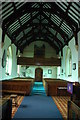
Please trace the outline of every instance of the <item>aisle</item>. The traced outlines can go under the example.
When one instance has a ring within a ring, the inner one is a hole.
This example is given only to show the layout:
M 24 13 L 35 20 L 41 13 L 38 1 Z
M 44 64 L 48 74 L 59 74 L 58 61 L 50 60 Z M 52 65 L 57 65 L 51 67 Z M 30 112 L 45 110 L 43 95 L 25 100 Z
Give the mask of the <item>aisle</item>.
M 63 120 L 62 116 L 59 111 L 57 107 L 52 98 L 53 97 L 47 96 L 46 95 L 45 90 L 43 86 L 43 83 L 41 82 L 34 82 L 33 89 L 32 87 L 31 95 L 29 96 L 25 96 L 20 106 L 13 119 L 13 120 L 17 120 L 17 118 L 27 118 L 25 119 L 30 118 L 50 118 L 48 119 L 52 118 L 60 120 Z
M 62 117 L 57 107 L 52 98 L 52 97 L 45 96 L 41 95 L 34 95 L 30 96 L 25 96 L 19 108 L 18 109 L 18 110 L 15 115 L 14 118 L 52 118 L 60 120 L 62 120 Z M 17 119 L 12 119 L 15 120 Z
M 46 95 L 45 88 L 44 90 L 43 82 L 34 82 L 33 89 L 32 87 L 31 95 Z

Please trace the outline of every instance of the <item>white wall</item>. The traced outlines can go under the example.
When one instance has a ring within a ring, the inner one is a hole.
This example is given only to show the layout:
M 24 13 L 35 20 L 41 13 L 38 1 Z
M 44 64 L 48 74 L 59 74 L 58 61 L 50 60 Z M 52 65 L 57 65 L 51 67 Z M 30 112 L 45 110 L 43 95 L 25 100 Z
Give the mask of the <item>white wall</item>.
M 17 77 L 17 60 L 16 51 L 16 47 L 13 43 L 12 45 L 12 52 L 13 56 L 12 61 L 12 70 L 11 77 L 14 77 L 12 78 Z
M 57 73 L 56 75 L 57 71 L 57 67 L 45 66 L 30 66 L 29 68 L 25 70 L 26 76 L 27 77 L 35 78 L 35 69 L 38 68 L 42 68 L 43 72 L 43 78 L 57 78 Z M 53 71 L 52 72 L 50 75 L 48 72 L 49 69 Z
M 0 76 L 0 80 L 3 80 L 12 78 L 17 77 L 17 64 L 16 51 L 16 47 L 13 43 L 12 45 L 12 56 L 13 54 L 12 61 L 12 68 L 11 75 L 7 75 L 5 74 L 6 72 L 6 68 L 5 66 L 4 69 L 1 64 L 0 70 L 1 71 Z M 9 46 L 10 44 L 11 46 L 11 41 L 7 35 L 5 35 L 4 43 L 3 44 L 2 48 L 0 46 L 0 49 L 3 49 L 1 51 L 0 55 L 1 54 L 0 56 L 4 55 L 3 54 L 4 49 L 5 49 L 7 54 L 7 49 Z M 2 60 L 0 60 L 0 62 L 2 65 Z M 1 28 L 0 30 L 0 34 L 1 34 Z M 2 39 L 1 37 L 0 39 Z M 2 35 L 0 35 L 0 36 L 1 36 Z M 1 44 L 2 44 L 2 43 L 1 42 Z
M 1 68 L 2 70 L 1 66 L 2 56 L 2 43 L 1 45 L 2 37 L 2 29 L 0 27 L 0 78 L 2 78 L 2 71 Z
M 75 45 L 75 41 L 74 36 L 70 42 L 69 42 L 68 46 L 71 50 L 72 56 L 72 76 L 66 76 L 65 71 L 66 67 L 65 69 L 66 64 L 65 60 L 66 62 L 66 53 L 67 47 L 66 45 L 63 49 L 63 56 L 61 62 L 62 66 L 61 64 L 60 71 L 60 77 L 57 69 L 57 78 L 58 78 L 70 81 L 78 81 L 78 50 L 77 50 Z M 73 63 L 76 63 L 76 68 L 74 71 L 73 68 Z M 63 68 L 63 72 L 62 74 L 62 70 Z M 60 52 L 60 54 L 61 54 L 61 53 Z
M 26 71 L 25 74 L 26 72 L 26 77 L 30 77 L 35 78 L 35 69 L 39 67 L 43 69 L 43 78 L 57 78 L 57 73 L 56 75 L 57 71 L 57 67 L 45 66 L 29 66 L 29 68 L 25 70 L 24 71 L 25 67 L 20 69 L 20 76 L 24 76 L 22 74 L 22 72 Z M 53 49 L 47 42 L 39 41 L 35 41 L 37 42 L 33 42 L 28 46 L 24 49 L 23 54 L 22 56 L 29 57 L 34 57 L 34 45 L 36 45 L 40 47 L 41 46 L 44 44 L 45 46 L 45 58 L 56 57 L 57 56 L 56 53 L 55 49 Z M 52 74 L 48 74 L 48 69 L 51 69 L 52 70 Z
M 80 30 L 78 33 L 78 46 L 79 44 L 78 49 L 78 61 L 79 69 L 78 67 L 79 71 L 79 74 L 78 79 L 80 84 Z
M 79 41 L 78 39 L 79 45 L 78 52 L 75 45 L 75 40 L 73 37 L 72 39 L 69 43 L 68 47 L 71 49 L 72 57 L 72 66 L 73 68 L 73 63 L 76 63 L 76 68 L 74 71 L 72 67 L 72 76 L 70 77 L 66 76 L 65 73 L 65 63 L 66 53 L 67 47 L 66 45 L 63 49 L 63 53 L 62 64 L 60 68 L 60 77 L 59 74 L 58 69 L 55 67 L 45 66 L 41 66 L 41 67 L 43 70 L 43 78 L 56 78 L 56 75 L 57 77 L 58 78 L 70 81 L 80 81 L 80 77 L 78 80 L 78 61 L 80 61 L 80 31 L 78 35 L 79 37 Z M 9 36 L 5 35 L 5 38 L 3 46 L 1 42 L 2 38 L 2 31 L 0 28 L 0 80 L 3 80 L 12 78 L 17 77 L 17 64 L 16 51 L 16 47 L 13 43 L 12 47 L 13 51 L 12 50 L 13 54 L 12 52 L 13 56 L 12 65 L 12 71 L 10 76 L 9 76 L 5 74 L 6 70 L 6 68 L 3 68 L 2 65 L 2 57 L 4 49 L 7 51 L 8 46 L 11 45 L 11 40 L 7 37 Z M 27 47 L 25 48 L 22 56 L 33 57 L 34 55 L 34 46 L 35 44 L 39 46 L 43 46 L 41 45 L 45 44 L 45 54 L 46 52 L 45 56 L 46 58 L 49 57 L 53 57 L 57 56 L 56 53 L 56 51 L 47 43 L 39 41 L 37 41 L 32 43 Z M 31 73 L 29 73 L 29 77 L 33 77 L 34 79 L 35 75 L 35 69 L 39 66 L 31 66 L 26 70 L 28 70 L 29 69 Z M 52 70 L 52 74 L 48 74 L 48 69 L 51 69 Z M 21 72 L 25 70 L 22 70 L 22 68 L 21 66 L 21 70 L 20 75 L 23 73 Z M 26 76 L 28 77 L 27 71 L 26 72 Z M 63 68 L 63 74 L 61 71 Z M 56 74 L 57 72 L 57 75 Z
M 78 49 L 78 59 L 80 62 L 80 30 L 78 33 L 78 46 L 79 44 Z
M 30 45 L 25 48 L 23 52 L 23 56 L 28 57 L 34 57 L 34 45 L 41 46 L 44 44 L 45 46 L 45 58 L 54 57 L 56 57 L 56 53 L 55 49 L 53 49 L 47 42 L 39 41 L 35 41 L 37 42 L 32 42 Z
M 21 56 L 33 57 L 34 55 L 34 46 L 35 44 L 39 46 L 43 46 L 41 45 L 45 44 L 45 54 L 46 52 L 45 56 L 46 58 L 51 57 L 55 57 L 56 55 L 56 51 L 47 43 L 39 41 L 31 43 L 28 47 L 25 48 L 23 54 Z M 1 72 L 0 76 L 0 80 L 3 80 L 13 78 L 18 76 L 17 73 L 17 60 L 16 51 L 16 47 L 13 43 L 12 46 L 12 57 L 13 55 L 12 62 L 12 68 L 11 75 L 6 75 L 6 67 L 3 68 L 2 65 L 0 67 L 0 72 Z M 40 67 L 43 69 L 43 78 L 46 78 L 44 77 L 49 78 L 56 78 L 56 72 L 57 68 L 55 67 L 44 66 Z M 9 46 L 10 44 L 11 46 L 11 41 L 7 35 L 5 35 L 5 37 L 4 42 L 2 47 L 1 49 L 1 45 L 0 47 L 1 51 L 0 49 L 0 54 L 1 54 L 0 57 L 0 61 L 1 60 L 2 60 L 1 56 L 4 54 L 3 53 L 4 49 L 5 49 L 7 54 L 7 49 Z M 39 66 L 30 66 L 28 69 L 33 72 L 29 74 L 29 76 L 35 78 L 35 69 Z M 24 73 L 24 67 L 23 69 L 20 65 L 20 74 L 18 75 L 23 76 L 22 73 L 23 71 Z M 48 74 L 48 69 L 51 69 L 52 70 L 52 74 Z M 2 31 L 0 28 L 0 36 L 2 36 Z M 0 45 L 3 44 L 1 43 L 2 38 L 0 38 Z M 28 77 L 27 70 L 26 72 L 26 76 Z M 0 62 L 1 65 L 1 61 Z

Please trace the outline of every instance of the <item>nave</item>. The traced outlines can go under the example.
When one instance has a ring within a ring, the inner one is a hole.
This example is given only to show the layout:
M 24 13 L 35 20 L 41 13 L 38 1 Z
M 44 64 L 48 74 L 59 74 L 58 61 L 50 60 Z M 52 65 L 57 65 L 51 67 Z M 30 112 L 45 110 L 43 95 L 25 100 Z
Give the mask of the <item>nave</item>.
M 18 109 L 22 109 L 24 112 L 25 110 L 26 117 L 25 115 L 23 115 L 21 115 L 21 117 L 20 116 L 19 114 L 20 114 L 20 110 L 18 110 L 16 113 L 16 109 L 18 108 L 14 108 L 14 107 L 13 105 L 12 112 L 12 118 L 18 118 L 22 118 L 22 116 L 23 116 L 24 116 L 24 118 L 35 118 L 33 117 L 37 118 L 35 117 L 40 118 L 53 118 L 58 119 L 56 118 L 61 119 L 63 118 L 65 120 L 67 119 L 67 103 L 69 99 L 70 101 L 70 97 L 66 96 L 68 97 L 60 96 L 56 96 L 54 97 L 52 96 L 52 100 L 53 98 L 52 102 L 48 99 L 51 99 L 51 97 L 49 97 L 47 98 L 43 85 L 42 86 L 42 82 L 35 82 L 31 93 L 30 96 L 31 94 L 30 98 L 29 97 L 25 97 L 22 102 Z M 31 112 L 32 110 L 30 110 L 31 108 L 27 108 L 30 106 L 31 107 L 31 105 L 33 106 L 33 104 L 35 105 L 33 110 L 34 111 L 37 111 L 35 112 Z M 47 104 L 51 104 L 53 105 L 50 105 L 53 107 L 51 111 L 49 108 L 51 107 Z M 30 99 L 30 101 L 32 104 L 28 103 L 27 100 L 27 98 Z M 29 113 L 27 113 L 27 110 L 29 109 Z M 45 108 L 46 105 L 48 108 Z M 48 109 L 48 111 L 44 110 L 47 109 Z M 39 113 L 43 113 L 44 114 L 39 114 Z M 48 100 L 47 102 L 46 97 Z M 54 104 L 51 103 L 55 103 L 56 104 Z M 25 100 L 26 102 L 23 101 Z M 37 112 L 38 109 L 38 114 Z M 33 103 L 35 102 L 35 104 Z M 37 106 L 37 110 L 36 108 Z M 52 116 L 51 114 L 52 112 Z M 61 116 L 60 114 L 61 112 Z M 49 100 L 49 103 L 48 102 Z M 43 106 L 45 107 L 42 107 Z M 47 112 L 44 112 L 45 111 Z M 35 115 L 32 115 L 33 114 Z
M 2 100 L 2 110 L 3 120 L 6 118 L 4 117 L 10 117 L 7 119 L 13 119 L 13 120 L 21 118 L 27 119 L 28 118 L 32 118 L 30 119 L 37 118 L 45 118 L 62 119 L 67 120 L 72 113 L 69 112 L 73 110 L 74 110 L 75 115 L 77 115 L 77 112 L 79 109 L 80 104 L 79 99 L 79 85 L 77 82 L 76 85 L 72 87 L 74 87 L 74 93 L 72 96 L 70 92 L 72 91 L 70 89 L 68 93 L 68 89 L 69 88 L 65 89 L 67 84 L 72 85 L 72 83 L 66 83 L 65 81 L 61 81 L 57 79 L 58 80 L 46 80 L 46 79 L 42 82 L 36 82 L 32 80 L 27 80 L 23 78 L 16 78 L 15 80 L 9 81 L 5 81 L 2 83 L 3 89 L 4 95 L 3 93 Z M 72 103 L 73 107 L 70 106 L 68 102 L 72 100 Z M 19 87 L 14 91 L 14 89 L 18 83 Z M 29 89 L 25 89 L 25 86 L 26 84 L 26 87 Z M 73 109 L 76 107 L 77 107 L 77 109 Z M 7 110 L 6 113 L 5 110 L 6 110 Z M 64 87 L 59 87 L 62 86 Z M 57 87 L 57 92 L 56 90 Z M 21 93 L 22 95 L 19 94 Z M 56 81 L 56 85 L 55 83 Z M 24 84 L 22 84 L 23 82 Z M 4 87 L 5 85 L 6 87 Z M 6 88 L 6 90 L 4 89 Z M 54 90 L 55 88 L 55 92 Z M 4 115 L 4 111 L 5 113 Z M 78 115 L 80 115 L 79 113 Z M 28 91 L 25 91 L 26 90 Z M 74 96 L 75 95 L 77 96 Z M 6 116 L 7 115 L 9 116 Z
M 0 116 L 1 120 L 11 120 L 17 118 L 24 117 L 26 118 L 31 117 L 36 118 L 40 117 L 47 118 L 45 117 L 52 118 L 61 118 L 69 120 L 73 119 L 76 120 L 80 119 L 80 4 L 79 0 L 74 0 L 69 2 L 68 0 L 64 2 L 61 0 L 53 2 L 55 0 L 50 0 L 47 3 L 46 0 L 36 0 L 36 2 L 31 2 L 31 0 L 23 1 L 17 0 L 17 2 L 10 0 L 4 0 L 4 2 L 0 2 L 0 112 Z M 56 113 L 57 110 L 57 115 Z

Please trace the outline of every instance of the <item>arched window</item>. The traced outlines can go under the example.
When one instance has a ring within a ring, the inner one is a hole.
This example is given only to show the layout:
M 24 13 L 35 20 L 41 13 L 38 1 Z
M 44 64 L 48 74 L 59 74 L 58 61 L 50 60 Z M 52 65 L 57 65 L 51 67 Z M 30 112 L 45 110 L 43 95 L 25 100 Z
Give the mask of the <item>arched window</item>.
M 71 50 L 69 53 L 69 75 L 72 75 L 72 59 Z
M 72 57 L 71 50 L 68 46 L 67 48 L 66 54 L 65 65 L 65 72 L 66 76 L 71 76 L 72 74 Z
M 59 77 L 60 75 L 60 67 L 61 66 L 57 67 L 57 73 Z
M 12 47 L 10 45 L 7 50 L 6 63 L 6 73 L 7 75 L 11 75 L 12 67 Z

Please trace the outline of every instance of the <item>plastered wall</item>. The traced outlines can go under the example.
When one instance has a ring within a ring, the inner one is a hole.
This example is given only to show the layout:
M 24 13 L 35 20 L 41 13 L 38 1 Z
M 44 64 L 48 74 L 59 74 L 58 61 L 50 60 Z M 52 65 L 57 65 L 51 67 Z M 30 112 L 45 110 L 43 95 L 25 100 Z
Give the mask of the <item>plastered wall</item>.
M 72 40 L 68 43 L 68 46 L 65 46 L 63 49 L 63 57 L 61 57 L 61 61 L 60 74 L 58 68 L 57 70 L 57 78 L 63 79 L 69 81 L 74 81 L 72 82 L 78 81 L 78 52 L 77 48 L 75 44 L 75 39 L 73 36 Z M 71 51 L 72 59 L 72 75 L 70 76 L 66 76 L 66 55 L 67 47 L 69 47 Z M 73 70 L 73 64 L 76 63 L 76 68 L 77 69 Z M 59 53 L 60 55 L 61 56 L 61 52 Z M 62 71 L 63 68 L 63 73 Z

